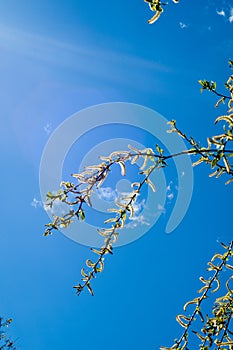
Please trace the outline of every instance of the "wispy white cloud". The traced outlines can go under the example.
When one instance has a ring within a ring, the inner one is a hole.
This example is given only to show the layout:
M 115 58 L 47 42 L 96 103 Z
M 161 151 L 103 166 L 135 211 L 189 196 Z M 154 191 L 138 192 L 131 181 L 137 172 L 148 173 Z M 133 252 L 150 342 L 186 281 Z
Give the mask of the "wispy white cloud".
M 144 199 L 140 200 L 140 194 L 137 194 L 136 199 L 136 200 L 133 204 L 134 212 L 134 216 L 135 216 L 139 215 L 141 211 L 145 208 L 146 202 L 146 200 Z M 129 199 L 127 197 L 131 195 L 131 192 L 123 192 L 117 191 L 118 201 L 122 203 L 127 203 Z M 127 199 L 124 199 L 125 198 Z
M 139 226 L 140 225 L 144 225 L 149 226 L 150 224 L 146 219 L 144 215 L 140 214 L 142 215 L 137 215 L 136 217 L 136 215 L 130 219 L 131 223 L 130 221 L 126 226 L 127 228 L 131 228 L 133 229 Z
M 168 199 L 171 200 L 174 198 L 174 193 L 169 193 L 167 196 Z
M 228 8 L 219 10 L 216 10 L 216 13 L 220 16 L 225 17 L 231 24 L 233 21 L 233 7 Z
M 145 205 L 145 199 L 144 199 L 140 201 L 138 200 L 139 196 L 138 196 L 136 201 L 133 206 L 134 207 L 135 215 L 139 215 L 140 212 L 144 209 Z
M 53 214 L 59 216 L 60 216 L 64 215 L 67 211 L 67 204 L 66 204 L 58 199 L 57 199 L 53 201 L 53 206 L 51 207 L 43 203 L 43 207 L 45 211 L 49 214 Z M 70 206 L 69 209 L 70 211 L 72 208 L 72 206 Z
M 42 202 L 41 201 L 36 199 L 37 198 L 33 198 L 32 203 L 31 201 L 31 206 L 33 206 L 35 208 L 42 207 Z
M 146 203 L 145 199 L 144 199 L 140 201 L 138 196 L 136 201 L 133 205 L 134 209 L 134 215 L 131 219 L 130 217 L 130 221 L 127 225 L 128 228 L 135 228 L 140 225 L 144 225 L 149 226 L 150 224 L 147 218 L 143 215 L 143 211 L 145 207 Z
M 110 187 L 102 187 L 97 190 L 97 194 L 100 200 L 113 201 L 118 197 L 117 191 L 115 190 Z
M 233 8 L 231 8 L 230 11 L 230 15 L 228 19 L 231 24 L 233 21 Z
M 166 213 L 166 209 L 164 208 L 165 207 L 160 204 L 158 204 L 157 208 L 160 213 L 165 214 Z
M 172 190 L 173 183 L 171 180 L 166 189 L 167 195 L 167 199 L 170 201 L 173 199 L 175 195 L 173 189 Z
M 216 12 L 219 16 L 221 16 L 225 17 L 226 15 L 225 11 L 223 9 L 219 11 L 217 9 Z
M 143 210 L 144 210 L 146 204 L 146 200 L 144 199 L 140 200 L 140 195 L 138 195 L 135 202 L 133 204 L 134 212 L 134 216 L 128 219 L 131 221 L 127 223 L 126 227 L 129 228 L 134 228 L 138 226 L 139 225 L 150 225 L 149 223 L 143 214 Z M 124 203 L 128 202 L 128 199 L 123 199 L 128 196 L 129 196 L 131 192 L 123 192 L 117 191 L 117 190 L 110 187 L 103 187 L 98 189 L 97 194 L 100 200 L 103 200 L 107 201 L 112 202 L 116 200 L 121 203 Z
M 51 133 L 51 129 L 52 125 L 51 123 L 46 123 L 46 124 L 43 128 L 46 134 L 49 135 Z
M 187 24 L 183 23 L 184 22 L 179 22 L 179 25 L 181 29 L 183 29 L 187 28 Z

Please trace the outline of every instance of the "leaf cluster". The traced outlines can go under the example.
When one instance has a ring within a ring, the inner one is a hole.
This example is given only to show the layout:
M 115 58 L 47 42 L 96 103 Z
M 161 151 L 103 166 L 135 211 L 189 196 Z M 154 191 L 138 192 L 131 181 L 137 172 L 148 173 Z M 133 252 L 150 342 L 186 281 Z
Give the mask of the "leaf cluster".
M 149 176 L 155 171 L 168 166 L 168 160 L 185 154 L 194 156 L 198 158 L 192 165 L 195 166 L 203 163 L 209 165 L 212 171 L 209 176 L 218 178 L 223 175 L 229 176 L 226 185 L 233 181 L 232 147 L 233 135 L 233 75 L 231 75 L 224 85 L 228 93 L 224 94 L 217 91 L 217 83 L 211 80 L 199 80 L 201 91 L 208 90 L 219 97 L 216 107 L 227 102 L 227 109 L 226 114 L 218 116 L 214 124 L 223 123 L 223 131 L 219 134 L 207 138 L 207 145 L 203 146 L 192 137 L 189 137 L 177 127 L 175 119 L 169 122 L 170 128 L 169 132 L 175 132 L 187 142 L 189 149 L 178 153 L 165 155 L 163 150 L 157 145 L 153 148 L 139 150 L 129 146 L 129 150 L 115 151 L 108 156 L 100 157 L 102 163 L 86 167 L 82 173 L 72 174 L 77 183 L 61 182 L 61 189 L 56 193 L 48 192 L 46 204 L 51 210 L 57 201 L 65 203 L 69 208 L 63 216 L 53 216 L 53 221 L 46 225 L 45 236 L 49 235 L 55 230 L 68 227 L 76 217 L 79 220 L 85 220 L 85 205 L 91 207 L 91 198 L 95 189 L 101 187 L 115 164 L 120 167 L 121 175 L 125 176 L 128 163 L 135 164 L 141 157 L 144 161 L 139 173 L 142 177 L 141 181 L 132 183 L 132 192 L 123 197 L 116 200 L 114 208 L 109 209 L 113 216 L 104 222 L 105 226 L 98 229 L 97 233 L 104 237 L 103 246 L 99 249 L 91 249 L 97 259 L 86 259 L 86 267 L 81 269 L 82 282 L 74 286 L 78 295 L 86 288 L 93 296 L 94 294 L 91 283 L 98 273 L 103 272 L 105 255 L 113 253 L 113 246 L 128 220 L 132 219 L 135 214 L 134 207 L 137 198 L 143 186 L 148 185 L 154 192 L 156 189 Z M 171 348 L 161 347 L 160 350 L 186 350 L 190 344 L 190 333 L 194 334 L 200 342 L 199 350 L 207 350 L 213 347 L 219 350 L 233 349 L 232 331 L 230 328 L 233 315 L 233 291 L 230 285 L 233 276 L 231 275 L 225 284 L 221 287 L 221 279 L 223 268 L 229 271 L 233 269 L 232 261 L 233 253 L 232 249 L 233 241 L 229 245 L 221 244 L 226 251 L 222 254 L 215 254 L 208 264 L 208 270 L 211 276 L 207 278 L 201 277 L 202 286 L 198 292 L 199 296 L 186 303 L 184 307 L 185 315 L 181 314 L 176 317 L 177 322 L 183 327 L 184 331 L 180 338 L 175 340 Z M 144 0 L 155 15 L 147 22 L 151 24 L 157 21 L 168 3 L 160 0 Z M 210 292 L 214 295 L 221 290 L 221 295 L 213 300 L 212 315 L 204 314 L 203 306 Z M 202 324 L 201 329 L 194 328 L 197 320 Z M 229 60 L 229 67 L 233 70 L 233 61 Z M 192 313 L 186 313 L 192 306 Z M 171 0 L 176 4 L 180 0 Z
M 224 122 L 223 127 L 223 131 L 219 134 L 207 138 L 207 145 L 204 147 L 199 144 L 193 137 L 189 137 L 179 129 L 177 128 L 175 119 L 169 122 L 171 128 L 169 132 L 177 132 L 192 148 L 189 149 L 189 154 L 194 154 L 199 156 L 197 161 L 193 162 L 193 166 L 205 163 L 209 165 L 213 171 L 209 176 L 218 178 L 224 174 L 230 176 L 226 183 L 227 184 L 233 181 L 233 165 L 232 160 L 233 154 L 232 150 L 233 142 L 233 75 L 230 76 L 225 84 L 225 86 L 228 91 L 228 95 L 223 95 L 216 91 L 217 82 L 202 80 L 198 80 L 202 87 L 201 90 L 207 89 L 220 97 L 215 106 L 218 107 L 220 103 L 224 103 L 228 99 L 228 108 L 225 115 L 220 115 L 215 121 L 215 125 L 220 122 Z M 229 66 L 232 67 L 231 60 L 229 60 Z
M 155 22 L 159 19 L 161 14 L 163 13 L 164 9 L 165 6 L 168 5 L 168 2 L 163 2 L 160 0 L 144 0 L 144 2 L 148 3 L 150 10 L 155 13 L 151 19 L 149 20 L 148 21 L 149 24 L 153 24 Z M 177 3 L 180 1 L 178 0 L 171 0 L 175 3 Z
M 94 165 L 86 166 L 83 172 L 72 174 L 77 183 L 67 182 L 63 181 L 57 193 L 48 192 L 46 205 L 51 209 L 54 207 L 55 203 L 60 202 L 67 205 L 67 210 L 62 216 L 53 214 L 53 221 L 47 224 L 44 235 L 48 236 L 55 230 L 59 230 L 59 228 L 67 228 L 73 221 L 75 217 L 79 220 L 85 220 L 85 205 L 91 207 L 92 205 L 92 196 L 95 190 L 100 188 L 112 170 L 114 165 L 119 166 L 122 176 L 126 175 L 128 163 L 132 165 L 142 159 L 142 164 L 139 170 L 139 174 L 142 178 L 142 181 L 132 183 L 132 192 L 114 201 L 116 206 L 108 210 L 113 214 L 109 219 L 105 221 L 103 227 L 98 228 L 97 233 L 104 237 L 104 242 L 102 247 L 98 250 L 92 248 L 92 252 L 97 255 L 97 259 L 93 261 L 89 259 L 85 262 L 87 271 L 83 268 L 81 272 L 82 276 L 82 282 L 74 286 L 78 295 L 86 287 L 92 295 L 94 295 L 91 283 L 98 273 L 102 272 L 104 267 L 104 259 L 106 254 L 113 254 L 113 246 L 118 239 L 119 233 L 124 227 L 126 222 L 134 217 L 135 212 L 134 207 L 138 196 L 143 186 L 148 185 L 155 193 L 156 189 L 150 178 L 151 173 L 167 166 L 170 159 L 184 155 L 190 155 L 199 158 L 192 164 L 195 166 L 205 162 L 213 171 L 209 176 L 214 176 L 218 178 L 224 174 L 230 178 L 226 182 L 226 185 L 233 181 L 233 165 L 231 161 L 233 154 L 233 149 L 231 149 L 233 138 L 233 112 L 232 104 L 233 96 L 232 75 L 228 80 L 228 89 L 230 93 L 227 113 L 218 117 L 214 123 L 224 122 L 222 133 L 207 138 L 207 145 L 204 147 L 197 142 L 193 137 L 189 137 L 177 127 L 175 119 L 169 122 L 170 128 L 168 132 L 175 132 L 186 141 L 190 148 L 175 154 L 165 154 L 162 148 L 158 144 L 153 148 L 148 148 L 141 150 L 135 148 L 129 145 L 128 150 L 120 151 L 115 151 L 107 156 L 100 156 L 101 163 Z M 216 89 L 216 84 L 212 83 L 208 85 L 211 91 Z
M 224 84 L 225 89 L 227 90 L 225 94 L 218 91 L 217 90 L 217 84 L 215 81 L 209 80 L 211 81 L 205 80 L 200 80 L 198 81 L 201 86 L 201 87 L 200 91 L 203 92 L 203 90 L 207 90 L 210 91 L 219 97 L 220 97 L 215 106 L 218 107 L 220 103 L 224 103 L 223 104 L 228 100 L 229 101 L 228 104 L 229 109 L 232 109 L 233 95 L 233 75 L 231 74 L 227 81 Z M 228 61 L 229 68 L 233 71 L 233 62 L 230 58 Z
M 7 319 L 5 319 L 2 317 L 0 317 L 0 350 L 10 349 L 12 350 L 16 350 L 15 344 L 7 335 L 6 330 L 12 322 L 12 320 L 11 318 Z
M 128 164 L 133 165 L 141 159 L 142 163 L 139 174 L 143 180 L 131 184 L 132 191 L 121 197 L 115 200 L 115 207 L 108 210 L 113 215 L 103 223 L 105 226 L 97 229 L 98 234 L 103 235 L 103 246 L 99 249 L 90 248 L 97 257 L 94 262 L 90 259 L 86 259 L 86 268 L 81 270 L 82 278 L 82 282 L 74 286 L 78 295 L 86 287 L 93 296 L 94 294 L 91 284 L 91 280 L 95 278 L 97 274 L 103 271 L 104 267 L 104 259 L 106 254 L 113 254 L 113 246 L 116 242 L 119 235 L 119 231 L 123 229 L 127 221 L 132 219 L 135 213 L 135 204 L 142 187 L 146 185 L 150 187 L 152 191 L 156 191 L 155 186 L 149 177 L 155 169 L 159 169 L 167 166 L 166 158 L 163 154 L 163 151 L 157 144 L 154 150 L 150 148 L 139 150 L 129 145 L 129 151 L 117 151 L 113 152 L 108 156 L 101 156 L 101 163 L 97 165 L 86 166 L 84 172 L 77 174 L 72 174 L 78 184 L 63 182 L 61 184 L 62 189 L 53 195 L 50 191 L 47 196 L 47 200 L 46 205 L 52 209 L 57 200 L 68 205 L 68 211 L 62 216 L 53 215 L 54 220 L 46 225 L 45 236 L 49 235 L 55 230 L 68 227 L 72 222 L 75 216 L 79 219 L 84 220 L 85 216 L 84 205 L 92 207 L 91 197 L 95 189 L 98 189 L 104 182 L 111 171 L 113 165 L 118 165 L 122 176 L 126 175 L 127 168 Z
M 229 245 L 221 244 L 226 251 L 222 254 L 216 253 L 208 263 L 208 271 L 213 274 L 207 279 L 201 276 L 200 279 L 202 286 L 198 291 L 199 296 L 188 302 L 184 305 L 184 310 L 187 315 L 177 315 L 176 320 L 184 329 L 184 331 L 179 339 L 176 339 L 171 347 L 161 347 L 160 350 L 169 350 L 173 349 L 180 350 L 188 350 L 188 346 L 190 346 L 190 340 L 189 342 L 190 333 L 194 333 L 200 341 L 199 346 L 200 350 L 207 350 L 215 346 L 215 349 L 233 349 L 233 329 L 231 330 L 233 315 L 233 289 L 229 286 L 233 278 L 232 274 L 233 266 L 233 240 Z M 210 293 L 215 294 L 219 291 L 221 291 L 221 295 L 214 300 L 212 310 L 212 315 L 206 314 L 204 317 L 204 303 L 209 296 Z M 225 288 L 221 288 L 221 275 L 224 269 L 231 273 L 225 284 Z M 195 323 L 199 317 L 202 324 L 201 330 L 197 331 L 195 328 Z M 192 313 L 187 314 L 187 310 L 191 305 L 192 309 Z

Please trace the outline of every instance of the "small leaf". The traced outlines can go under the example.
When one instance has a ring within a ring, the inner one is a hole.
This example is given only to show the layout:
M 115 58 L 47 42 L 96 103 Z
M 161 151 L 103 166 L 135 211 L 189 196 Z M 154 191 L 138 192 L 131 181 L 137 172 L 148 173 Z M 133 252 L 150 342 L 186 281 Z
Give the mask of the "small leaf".
M 200 293 L 198 294 L 200 294 L 204 291 L 210 287 L 207 285 L 204 286 L 196 292 Z
M 211 164 L 211 168 L 213 168 L 217 165 L 218 161 L 218 158 L 216 157 L 212 160 Z
M 87 283 L 86 285 L 88 289 L 88 290 L 93 297 L 94 295 L 94 293 L 91 287 L 90 283 Z
M 83 267 L 81 270 L 82 277 L 83 276 L 84 277 L 88 277 L 88 275 L 85 271 Z
M 184 328 L 187 328 L 187 324 L 189 324 L 184 321 L 188 321 L 190 319 L 183 315 L 177 315 L 176 318 L 177 322 Z
M 199 302 L 199 298 L 196 298 L 191 301 L 188 301 L 184 306 L 183 308 L 185 312 L 186 310 L 188 305 L 195 304 L 197 304 L 198 306 Z
M 104 267 L 103 257 L 102 260 L 101 259 L 97 268 L 96 266 L 96 272 L 100 273 L 101 272 L 103 271 Z
M 142 157 L 144 158 L 144 161 L 141 167 L 140 166 L 140 170 L 146 169 L 145 168 L 147 165 L 148 161 L 148 157 L 146 156 Z
M 220 243 L 224 249 L 228 250 L 229 248 L 225 243 L 221 242 Z
M 127 206 L 127 210 L 130 211 L 130 215 L 129 219 L 132 219 L 134 215 L 134 208 L 132 204 L 130 204 Z
M 95 263 L 89 259 L 86 260 L 86 265 L 91 268 L 92 267 L 96 266 L 95 265 Z
M 227 121 L 230 126 L 233 127 L 233 119 L 232 117 L 227 115 L 222 115 L 224 116 L 219 116 L 217 119 L 216 117 L 215 124 L 222 120 Z
M 211 259 L 211 263 L 212 262 L 216 259 L 218 258 L 218 259 L 222 260 L 223 256 L 220 254 L 219 253 L 215 254 Z
M 201 335 L 196 331 L 192 330 L 193 333 L 200 339 L 204 342 L 205 341 L 205 337 Z
M 135 187 L 139 188 L 140 186 L 140 182 L 133 182 L 131 185 L 131 187 Z
M 137 161 L 139 157 L 139 155 L 135 155 L 131 160 L 131 164 L 135 164 Z
M 156 22 L 159 18 L 162 12 L 163 11 L 157 11 L 155 15 L 149 20 L 148 21 L 149 24 L 152 24 Z
M 97 229 L 97 232 L 101 235 L 105 237 L 109 237 L 109 232 L 107 232 L 104 230 Z
M 233 291 L 229 286 L 230 281 L 233 279 L 233 276 L 231 276 L 226 283 L 226 285 L 227 289 L 230 294 L 233 294 Z
M 100 255 L 104 254 L 103 253 L 102 250 L 98 250 L 94 248 L 91 248 L 91 252 L 92 251 L 97 254 Z
M 149 178 L 147 178 L 145 182 L 150 186 L 153 192 L 156 192 L 156 187 L 155 186 Z
M 156 144 L 156 149 L 159 154 L 162 155 L 163 153 L 163 149 L 162 149 L 157 145 Z
M 202 157 L 191 165 L 194 167 L 198 165 L 204 161 L 204 158 Z
M 124 162 L 120 161 L 117 163 L 120 165 L 121 171 L 121 175 L 124 176 L 126 175 L 126 168 Z
M 119 202 L 115 199 L 114 203 L 115 203 L 118 207 L 125 208 L 125 204 Z
M 216 276 L 215 281 L 217 283 L 217 287 L 213 290 L 212 289 L 212 293 L 214 293 L 219 290 L 221 285 L 220 286 L 220 282 L 218 278 Z
M 126 212 L 123 212 L 122 215 L 122 217 L 121 217 L 123 221 L 125 221 L 127 217 Z
M 228 264 L 225 264 L 225 266 L 229 269 L 233 270 L 233 266 Z
M 115 222 L 117 221 L 117 219 L 115 216 L 114 218 L 110 218 L 104 221 L 104 224 Z
M 228 174 L 229 174 L 231 170 L 230 165 L 227 158 L 224 156 L 223 157 L 223 161 L 226 168 Z

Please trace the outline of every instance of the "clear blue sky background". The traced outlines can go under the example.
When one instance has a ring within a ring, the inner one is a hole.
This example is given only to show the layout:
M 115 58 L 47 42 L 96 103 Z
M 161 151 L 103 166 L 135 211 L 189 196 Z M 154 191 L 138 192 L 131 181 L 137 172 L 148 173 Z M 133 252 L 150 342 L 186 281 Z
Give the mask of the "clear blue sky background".
M 207 136 L 215 132 L 213 122 L 218 113 L 214 107 L 215 97 L 199 92 L 198 79 L 213 79 L 219 81 L 220 91 L 228 73 L 227 60 L 233 56 L 233 1 L 213 0 L 182 1 L 178 6 L 172 3 L 166 8 L 166 13 L 153 27 L 146 24 L 152 13 L 142 0 L 106 1 L 47 1 L 7 0 L 0 3 L 0 47 L 1 171 L 1 233 L 0 237 L 1 263 L 0 309 L 3 316 L 11 317 L 15 320 L 10 333 L 17 339 L 18 348 L 24 350 L 48 350 L 78 349 L 99 350 L 158 349 L 160 345 L 169 345 L 182 331 L 175 321 L 175 315 L 181 312 L 183 304 L 194 297 L 199 286 L 198 277 L 204 273 L 208 259 L 219 249 L 218 240 L 228 242 L 233 238 L 229 223 L 232 213 L 232 187 L 226 187 L 223 180 L 208 179 L 208 170 L 203 166 L 196 168 L 193 197 L 188 213 L 178 228 L 170 235 L 164 234 L 168 213 L 163 214 L 157 225 L 138 241 L 116 250 L 114 255 L 108 259 L 104 273 L 94 282 L 95 298 L 85 292 L 78 298 L 71 287 L 80 279 L 80 270 L 89 254 L 89 249 L 71 241 L 59 233 L 47 238 L 42 237 L 44 225 L 48 220 L 47 214 L 39 205 L 33 206 L 40 197 L 38 178 L 40 158 L 49 135 L 59 124 L 72 114 L 86 107 L 105 102 L 120 101 L 138 103 L 156 110 L 168 119 L 176 119 L 183 130 L 204 142 Z

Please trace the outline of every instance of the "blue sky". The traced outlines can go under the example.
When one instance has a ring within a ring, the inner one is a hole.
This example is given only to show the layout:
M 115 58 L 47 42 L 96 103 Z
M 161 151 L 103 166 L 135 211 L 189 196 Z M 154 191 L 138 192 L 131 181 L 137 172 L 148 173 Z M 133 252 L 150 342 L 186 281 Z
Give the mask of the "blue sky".
M 91 2 L 69 0 L 52 2 L 42 0 L 33 2 L 11 0 L 0 3 L 0 80 L 1 136 L 0 140 L 2 152 L 1 169 L 1 276 L 0 303 L 1 315 L 14 318 L 14 322 L 11 328 L 12 337 L 17 339 L 18 348 L 23 350 L 74 349 L 102 350 L 129 349 L 158 349 L 160 345 L 169 345 L 182 331 L 175 321 L 175 315 L 181 312 L 183 304 L 194 297 L 199 286 L 198 276 L 204 273 L 207 261 L 219 248 L 218 240 L 228 242 L 233 237 L 229 225 L 229 216 L 233 214 L 230 198 L 232 187 L 224 185 L 224 180 L 208 179 L 209 170 L 203 166 L 195 168 L 193 197 L 188 211 L 180 226 L 168 236 L 164 233 L 172 204 L 167 198 L 164 211 L 156 225 L 143 237 L 131 244 L 116 249 L 113 256 L 108 258 L 105 270 L 94 282 L 95 298 L 85 292 L 78 298 L 71 287 L 79 281 L 81 268 L 90 254 L 89 249 L 70 240 L 60 233 L 46 238 L 42 236 L 44 225 L 50 219 L 40 205 L 39 168 L 42 152 L 52 132 L 71 115 L 87 107 L 106 102 L 129 102 L 143 105 L 159 112 L 167 119 L 176 119 L 180 128 L 202 142 L 216 130 L 212 123 L 219 112 L 214 108 L 215 98 L 207 93 L 200 94 L 198 79 L 211 79 L 219 81 L 220 90 L 229 73 L 226 60 L 232 58 L 233 36 L 233 1 L 213 0 L 181 2 L 178 6 L 172 3 L 166 8 L 166 12 L 156 24 L 151 26 L 146 23 L 151 14 L 147 5 L 141 0 L 132 4 L 132 0 L 110 2 L 105 0 L 96 5 Z M 172 172 L 167 175 L 174 192 L 176 183 Z M 99 132 L 104 141 L 107 134 Z

